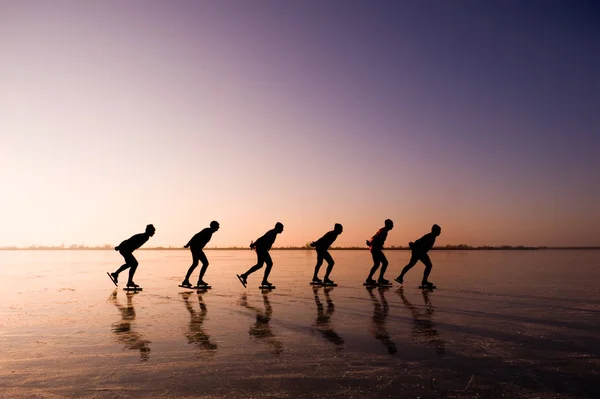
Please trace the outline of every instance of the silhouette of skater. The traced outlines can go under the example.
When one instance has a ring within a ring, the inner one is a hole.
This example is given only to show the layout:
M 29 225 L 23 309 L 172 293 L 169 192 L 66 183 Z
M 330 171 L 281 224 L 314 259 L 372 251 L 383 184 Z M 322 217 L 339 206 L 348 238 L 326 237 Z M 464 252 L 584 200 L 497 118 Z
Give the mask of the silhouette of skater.
M 315 248 L 317 255 L 317 261 L 312 282 L 318 284 L 322 283 L 329 284 L 335 284 L 329 277 L 335 263 L 328 251 L 328 249 L 342 232 L 344 227 L 337 222 L 334 226 L 334 230 L 330 231 L 316 241 L 311 242 L 310 246 Z M 328 264 L 328 265 L 323 282 L 318 277 L 318 273 L 323 262 L 324 259 Z
M 261 285 L 262 286 L 272 286 L 268 279 L 273 263 L 271 258 L 269 252 L 278 234 L 282 233 L 284 228 L 283 223 L 277 222 L 274 228 L 267 232 L 255 241 L 251 242 L 250 248 L 256 251 L 257 257 L 257 264 L 250 268 L 247 272 L 237 276 L 240 280 L 244 287 L 246 287 L 247 279 L 249 275 L 262 268 L 264 263 L 267 265 Z
M 209 227 L 204 229 L 192 237 L 188 243 L 183 248 L 190 248 L 193 261 L 181 285 L 187 287 L 193 287 L 189 281 L 190 276 L 198 265 L 199 260 L 202 264 L 202 265 L 197 286 L 207 286 L 208 284 L 203 281 L 203 277 L 208 267 L 209 263 L 203 249 L 212 237 L 213 233 L 219 230 L 219 223 L 216 221 L 212 221 Z
M 322 286 L 313 286 L 314 299 L 317 307 L 317 317 L 314 326 L 318 332 L 322 335 L 324 339 L 337 346 L 337 349 L 343 349 L 344 341 L 332 328 L 330 322 L 331 317 L 335 310 L 335 308 L 329 294 L 333 287 L 324 287 L 324 293 L 327 305 L 327 309 L 325 310 L 319 296 L 319 290 Z
M 126 286 L 131 287 L 138 288 L 139 286 L 133 282 L 133 277 L 138 265 L 137 261 L 133 255 L 133 251 L 141 247 L 151 237 L 156 233 L 153 224 L 147 225 L 144 233 L 137 234 L 122 242 L 114 249 L 122 255 L 126 263 L 113 273 L 108 273 L 116 286 L 118 283 L 118 275 L 123 271 L 129 268 L 129 276 Z
M 434 312 L 434 308 L 429 298 L 429 294 L 426 290 L 422 290 L 422 293 L 425 305 L 425 313 L 420 312 L 418 308 L 408 301 L 403 292 L 403 287 L 400 287 L 397 292 L 406 308 L 410 311 L 413 318 L 413 326 L 412 335 L 414 340 L 418 342 L 424 341 L 435 346 L 436 354 L 442 357 L 445 353 L 445 344 L 438 332 L 435 328 L 431 319 Z
M 119 322 L 113 323 L 112 330 L 116 336 L 118 341 L 124 345 L 127 349 L 134 350 L 139 350 L 141 361 L 147 361 L 149 358 L 150 349 L 148 345 L 151 341 L 143 339 L 142 335 L 132 329 L 132 323 L 135 319 L 136 315 L 132 300 L 133 296 L 139 293 L 137 292 L 126 292 L 127 302 L 126 307 L 120 304 L 117 297 L 117 291 L 116 288 L 110 298 L 119 310 L 122 318 Z
M 430 232 L 414 242 L 410 242 L 409 246 L 411 249 L 411 258 L 408 264 L 403 269 L 400 275 L 394 280 L 401 284 L 402 284 L 404 275 L 420 260 L 425 266 L 425 268 L 421 285 L 433 287 L 435 285 L 427 280 L 429 276 L 432 268 L 432 263 L 427 253 L 434 245 L 436 237 L 441 234 L 441 227 L 434 223 Z
M 370 285 L 374 285 L 377 283 L 372 278 L 375 273 L 381 264 L 381 268 L 379 278 L 377 282 L 379 284 L 389 284 L 389 281 L 384 278 L 384 274 L 388 266 L 388 262 L 382 250 L 388 233 L 393 227 L 393 221 L 386 218 L 384 227 L 378 230 L 376 234 L 371 239 L 366 241 L 366 243 L 370 248 L 374 264 L 366 280 L 366 284 Z
M 180 293 L 187 309 L 190 315 L 190 321 L 186 335 L 189 344 L 195 344 L 201 349 L 209 351 L 213 351 L 217 349 L 217 345 L 211 342 L 208 334 L 206 334 L 203 328 L 203 323 L 206 317 L 207 311 L 206 305 L 204 304 L 201 293 L 197 293 L 197 296 L 200 308 L 200 312 L 198 312 L 194 309 L 190 300 L 192 292 L 188 292 Z
M 386 320 L 388 316 L 389 308 L 388 303 L 383 293 L 389 289 L 386 287 L 366 287 L 374 307 L 371 326 L 371 333 L 376 339 L 381 341 L 386 348 L 389 354 L 395 354 L 397 351 L 396 345 L 391 339 L 387 331 Z M 373 292 L 377 288 L 379 295 L 379 301 Z
M 272 314 L 272 308 L 268 298 L 268 291 L 263 291 L 262 294 L 264 307 L 264 311 L 248 304 L 246 292 L 243 294 L 239 302 L 240 305 L 255 312 L 256 316 L 256 323 L 249 328 L 249 335 L 254 338 L 266 342 L 267 345 L 271 347 L 271 353 L 278 355 L 283 352 L 283 346 L 281 342 L 276 339 L 274 333 L 273 333 L 269 324 Z

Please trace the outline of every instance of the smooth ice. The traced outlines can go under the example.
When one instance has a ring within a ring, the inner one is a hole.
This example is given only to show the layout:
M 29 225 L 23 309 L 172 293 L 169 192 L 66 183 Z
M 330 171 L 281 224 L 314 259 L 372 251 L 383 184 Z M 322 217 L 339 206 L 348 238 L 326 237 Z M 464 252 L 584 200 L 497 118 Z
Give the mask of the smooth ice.
M 390 397 L 558 397 L 562 398 L 599 397 L 600 353 L 600 301 L 599 282 L 600 251 L 431 251 L 434 268 L 430 278 L 439 288 L 431 293 L 417 289 L 424 266 L 416 265 L 407 275 L 403 288 L 367 289 L 361 285 L 372 265 L 368 251 L 331 251 L 336 263 L 332 277 L 340 286 L 332 288 L 315 288 L 309 285 L 315 261 L 314 251 L 272 250 L 274 265 L 270 279 L 278 288 L 270 292 L 258 290 L 262 271 L 250 276 L 245 290 L 234 275 L 246 270 L 256 261 L 252 251 L 207 250 L 210 265 L 204 279 L 214 288 L 202 294 L 177 287 L 192 261 L 188 251 L 136 251 L 140 263 L 134 280 L 145 290 L 134 294 L 115 288 L 105 273 L 123 264 L 116 251 L 0 251 L 0 398 L 222 398 L 237 397 L 286 398 L 309 397 L 369 398 Z M 386 251 L 390 264 L 386 277 L 391 280 L 410 259 L 407 251 Z

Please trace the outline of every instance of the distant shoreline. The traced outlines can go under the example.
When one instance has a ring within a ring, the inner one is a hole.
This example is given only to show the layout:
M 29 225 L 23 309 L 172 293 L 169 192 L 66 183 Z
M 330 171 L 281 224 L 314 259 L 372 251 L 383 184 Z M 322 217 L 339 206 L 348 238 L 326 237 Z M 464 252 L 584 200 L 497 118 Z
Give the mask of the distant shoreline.
M 485 246 L 475 247 L 464 245 L 450 245 L 442 247 L 434 247 L 431 251 L 445 251 L 449 250 L 464 251 L 482 251 L 487 250 L 496 251 L 501 250 L 505 251 L 542 250 L 600 250 L 600 246 L 573 246 L 559 247 L 541 246 L 537 247 L 517 246 Z M 0 247 L 0 251 L 27 251 L 32 250 L 81 251 L 98 250 L 109 251 L 114 251 L 114 247 L 110 246 L 99 246 L 95 247 L 81 246 L 70 246 L 66 247 L 60 246 L 40 246 L 20 247 L 12 246 L 10 247 Z M 162 250 L 189 250 L 181 247 L 148 247 L 138 249 L 143 251 Z M 249 247 L 208 247 L 204 250 L 243 250 L 248 251 Z M 314 250 L 314 248 L 308 247 L 275 247 L 271 250 Z M 329 250 L 355 250 L 359 251 L 368 250 L 366 247 L 333 247 Z M 384 250 L 389 251 L 399 250 L 404 251 L 410 250 L 410 247 L 393 246 L 384 248 Z

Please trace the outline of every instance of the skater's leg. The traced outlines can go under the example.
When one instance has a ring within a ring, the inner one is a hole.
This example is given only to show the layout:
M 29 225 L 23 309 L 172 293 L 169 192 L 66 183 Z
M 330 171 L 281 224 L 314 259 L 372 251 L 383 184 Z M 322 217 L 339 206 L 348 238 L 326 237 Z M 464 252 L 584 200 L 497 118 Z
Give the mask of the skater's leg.
M 198 282 L 200 283 L 203 282 L 203 277 L 206 271 L 209 264 L 208 260 L 205 254 L 202 250 L 200 250 L 198 255 L 200 260 L 202 264 L 202 267 L 200 273 Z
M 133 266 L 131 266 L 129 270 L 129 275 L 127 284 L 128 286 L 133 285 L 134 285 L 133 281 L 133 277 L 137 269 L 137 265 Z
M 113 277 L 114 275 L 118 276 L 120 273 L 129 268 L 135 263 L 137 263 L 134 258 L 132 254 L 133 253 L 119 251 L 119 252 L 123 257 L 125 261 L 125 265 L 124 263 L 117 271 L 113 273 Z
M 328 251 L 324 251 L 323 257 L 327 263 L 328 264 L 324 278 L 324 281 L 330 281 L 329 277 L 335 263 L 333 259 Z
M 131 286 L 135 285 L 133 281 L 133 277 L 137 269 L 138 263 L 134 256 L 132 254 L 128 254 L 130 255 L 126 258 L 127 262 L 130 266 L 129 271 L 129 275 L 128 279 L 127 286 Z
M 264 262 L 261 261 L 252 267 L 246 272 L 242 275 L 245 277 L 248 277 L 249 275 L 262 268 Z
M 193 260 L 192 264 L 188 270 L 188 271 L 182 284 L 182 285 L 186 285 L 184 283 L 190 284 L 189 283 L 189 279 L 191 275 L 195 269 L 198 265 L 198 257 L 196 251 L 192 250 L 191 251 Z
M 122 272 L 130 267 L 130 266 L 131 265 L 125 264 L 121 266 L 118 270 L 113 273 L 114 274 L 118 275 L 117 276 Z
M 424 254 L 420 256 L 421 263 L 422 261 L 425 266 L 425 268 L 423 276 L 422 284 L 426 284 L 428 282 L 428 278 L 431 272 L 432 268 L 432 264 L 430 259 L 428 255 Z
M 370 271 L 369 276 L 368 274 L 367 282 L 372 281 L 373 281 L 372 277 L 379 267 L 381 262 L 380 255 L 381 254 L 382 254 L 381 250 L 371 250 L 374 265 Z
M 269 284 L 268 279 L 273 263 L 269 253 L 265 251 L 264 257 L 266 265 L 266 267 L 263 279 L 262 284 Z
M 264 255 L 264 251 L 257 251 L 257 264 L 253 266 L 246 272 L 241 275 L 245 280 L 249 275 L 262 268 L 265 261 Z
M 380 271 L 379 282 L 389 283 L 388 282 L 387 280 L 385 280 L 384 275 L 388 265 L 388 263 L 387 259 L 383 253 L 382 251 L 381 253 L 381 263 L 382 263 Z
M 414 251 L 412 251 L 411 258 L 409 262 L 403 269 L 400 275 L 396 280 L 398 280 L 402 281 L 405 274 L 413 267 L 414 267 L 420 258 L 420 254 L 419 254 Z
M 313 281 L 319 280 L 318 279 L 318 274 L 320 269 L 323 262 L 323 257 L 322 250 L 321 252 L 318 248 L 316 251 L 317 255 L 317 263 L 316 263 L 313 277 Z

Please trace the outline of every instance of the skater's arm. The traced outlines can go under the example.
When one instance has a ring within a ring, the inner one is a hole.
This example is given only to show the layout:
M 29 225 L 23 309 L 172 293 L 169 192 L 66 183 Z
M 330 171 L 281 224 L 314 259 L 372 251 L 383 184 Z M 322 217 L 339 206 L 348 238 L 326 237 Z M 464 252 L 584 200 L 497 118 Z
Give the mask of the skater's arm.
M 312 242 L 311 245 L 313 247 L 319 248 L 323 247 L 324 239 L 327 236 L 325 235 L 323 236 L 317 240 Z
M 337 233 L 334 231 L 330 231 L 320 238 L 320 239 L 315 242 L 315 246 L 321 248 L 328 248 L 334 242 L 337 237 Z
M 127 239 L 128 248 L 126 248 L 132 252 L 137 249 L 141 247 L 143 244 L 147 242 L 150 236 L 146 233 L 143 233 L 135 235 L 128 240 Z
M 382 248 L 383 246 L 382 233 L 382 229 L 380 229 L 371 239 L 370 241 L 367 240 L 368 245 L 372 247 L 373 248 Z
M 255 248 L 264 248 L 268 247 L 272 245 L 271 238 L 273 242 L 275 238 L 271 236 L 276 235 L 276 233 L 272 230 L 270 230 L 262 236 L 255 240 L 253 244 Z
M 197 240 L 196 245 L 203 248 L 210 240 L 212 236 L 213 231 L 209 228 L 206 228 L 196 235 L 197 236 Z
M 430 233 L 423 236 L 419 239 L 414 242 L 413 247 L 418 250 L 426 252 L 430 250 L 432 248 L 435 241 L 435 236 Z
M 268 251 L 271 248 L 275 241 L 278 233 L 274 230 L 269 230 L 265 235 L 265 245 Z
M 435 235 L 429 233 L 422 238 L 424 250 L 427 251 L 429 251 L 433 246 L 435 242 Z
M 123 240 L 119 245 L 115 247 L 115 251 L 119 251 L 124 250 L 122 251 L 127 251 L 127 249 L 129 245 L 129 240 Z
M 331 231 L 326 234 L 326 243 L 328 248 L 335 242 L 338 236 L 338 233 L 335 231 Z
M 196 236 L 195 234 L 184 247 L 185 248 L 189 248 L 192 244 Z
M 258 249 L 263 250 L 270 250 L 275 240 L 277 235 L 277 231 L 273 229 L 274 230 L 270 230 L 251 244 L 251 248 L 252 248 L 252 244 L 258 251 Z
M 254 248 L 261 247 L 264 240 L 263 236 L 262 236 L 252 242 L 251 243 L 250 247 L 254 249 Z
M 202 234 L 204 231 L 204 230 L 194 235 L 186 245 L 185 248 L 192 246 L 196 247 L 197 245 L 201 243 L 202 239 Z

